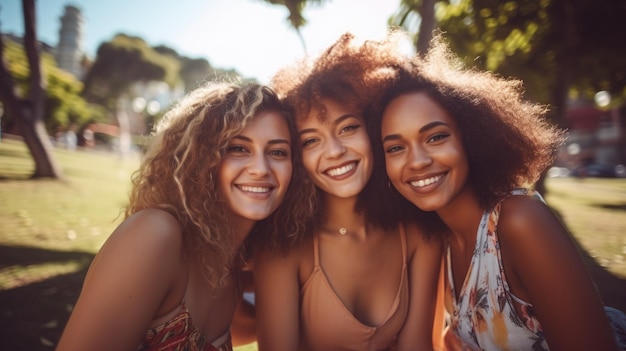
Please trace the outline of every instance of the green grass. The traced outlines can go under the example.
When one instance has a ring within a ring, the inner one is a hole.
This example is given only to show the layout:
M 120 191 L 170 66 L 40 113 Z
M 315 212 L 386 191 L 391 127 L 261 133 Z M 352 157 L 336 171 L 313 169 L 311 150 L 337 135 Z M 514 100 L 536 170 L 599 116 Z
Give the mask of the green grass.
M 122 210 L 127 202 L 131 174 L 139 165 L 138 157 L 122 158 L 112 153 L 85 151 L 54 150 L 54 157 L 59 162 L 65 177 L 64 181 L 52 180 L 28 180 L 34 168 L 34 163 L 25 145 L 19 141 L 3 139 L 0 145 L 0 245 L 38 248 L 58 251 L 95 253 L 107 237 L 120 222 Z M 76 271 L 84 262 L 61 262 L 55 261 L 50 263 L 44 262 L 34 265 L 14 265 L 7 267 L 0 265 L 0 290 L 38 281 L 54 275 Z
M 548 204 L 560 214 L 563 220 L 581 246 L 602 266 L 612 273 L 626 279 L 626 179 L 612 179 L 590 178 L 581 179 L 569 178 L 550 178 L 546 184 L 549 191 L 546 197 Z

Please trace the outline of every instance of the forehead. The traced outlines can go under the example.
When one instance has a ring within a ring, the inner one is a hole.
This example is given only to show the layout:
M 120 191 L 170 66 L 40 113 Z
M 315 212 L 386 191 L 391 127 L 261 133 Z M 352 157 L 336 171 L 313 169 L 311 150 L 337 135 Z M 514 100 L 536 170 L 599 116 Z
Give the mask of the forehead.
M 392 100 L 387 106 L 383 112 L 382 120 L 383 128 L 388 128 L 392 127 L 401 128 L 408 125 L 425 124 L 437 120 L 442 121 L 452 126 L 456 126 L 456 122 L 446 109 L 442 106 L 434 99 L 424 92 L 413 92 L 400 95 Z
M 242 131 L 240 135 L 248 137 L 252 139 L 283 139 L 290 140 L 291 136 L 287 122 L 285 118 L 281 113 L 274 111 L 262 111 L 258 113 Z
M 296 125 L 299 131 L 300 129 L 309 128 L 317 126 L 331 126 L 335 120 L 344 116 L 349 115 L 355 116 L 357 118 L 362 119 L 357 110 L 348 104 L 344 104 L 329 98 L 322 98 L 320 101 L 321 106 L 312 106 L 308 113 L 305 115 L 300 115 L 296 120 Z

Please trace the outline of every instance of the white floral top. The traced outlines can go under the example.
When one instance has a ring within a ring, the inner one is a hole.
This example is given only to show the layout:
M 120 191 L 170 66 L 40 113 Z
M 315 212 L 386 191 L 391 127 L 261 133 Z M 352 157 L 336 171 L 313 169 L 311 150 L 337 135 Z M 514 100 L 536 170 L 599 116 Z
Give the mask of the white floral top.
M 448 312 L 448 326 L 466 345 L 462 348 L 472 350 L 549 350 L 540 325 L 533 312 L 532 305 L 516 297 L 510 292 L 501 261 L 499 240 L 497 234 L 497 226 L 501 204 L 497 204 L 491 212 L 486 211 L 483 215 L 478 229 L 475 248 L 467 274 L 457 300 L 455 296 L 454 282 L 450 261 L 450 248 L 447 249 L 447 264 L 449 288 L 446 294 L 446 306 L 454 310 Z M 511 193 L 515 195 L 533 195 L 543 200 L 539 194 L 525 189 L 518 189 Z M 522 315 L 517 315 L 513 301 L 522 306 Z

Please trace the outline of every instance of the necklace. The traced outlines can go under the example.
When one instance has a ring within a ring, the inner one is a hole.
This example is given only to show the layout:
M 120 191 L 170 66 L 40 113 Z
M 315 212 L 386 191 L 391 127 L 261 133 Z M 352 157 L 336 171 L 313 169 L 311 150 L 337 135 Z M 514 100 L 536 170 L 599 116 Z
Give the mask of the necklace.
M 341 235 L 345 235 L 347 232 L 347 228 L 343 227 L 341 227 L 340 229 L 339 227 L 339 232 Z

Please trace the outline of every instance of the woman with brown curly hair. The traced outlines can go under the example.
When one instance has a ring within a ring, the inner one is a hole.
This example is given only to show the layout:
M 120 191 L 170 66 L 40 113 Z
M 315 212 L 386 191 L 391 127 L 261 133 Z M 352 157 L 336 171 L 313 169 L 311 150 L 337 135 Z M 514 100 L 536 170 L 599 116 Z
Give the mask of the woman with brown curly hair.
M 385 93 L 375 111 L 383 119 L 372 125 L 372 138 L 382 146 L 388 178 L 399 193 L 423 211 L 434 211 L 451 231 L 445 239 L 445 302 L 448 315 L 450 349 L 481 350 L 616 350 L 615 339 L 595 286 L 567 230 L 537 193 L 529 189 L 551 163 L 554 152 L 564 139 L 564 133 L 545 121 L 545 107 L 523 100 L 520 81 L 502 79 L 490 73 L 460 68 L 439 37 L 425 59 L 416 58 L 403 69 L 398 70 L 394 83 Z
M 231 350 L 230 325 L 240 295 L 237 273 L 241 264 L 242 250 L 250 232 L 258 230 L 270 236 L 273 228 L 281 228 L 281 235 L 297 230 L 298 224 L 289 214 L 297 205 L 298 192 L 289 190 L 292 178 L 292 140 L 290 121 L 282 103 L 271 89 L 257 84 L 241 85 L 223 82 L 208 84 L 192 92 L 162 118 L 140 168 L 133 177 L 133 187 L 123 221 L 107 240 L 89 268 L 82 291 L 58 346 L 59 350 Z M 277 209 L 284 200 L 289 213 Z
M 378 82 L 382 82 L 387 72 L 370 65 L 374 54 L 382 55 L 380 60 L 385 60 L 385 53 L 377 50 L 374 41 L 356 45 L 353 36 L 347 34 L 310 64 L 304 62 L 279 72 L 272 81 L 272 86 L 294 111 L 301 164 L 294 164 L 294 168 L 304 168 L 308 176 L 304 187 L 310 194 L 300 200 L 311 205 L 309 213 L 304 214 L 309 224 L 292 242 L 274 249 L 266 248 L 254 256 L 254 268 L 258 345 L 260 350 L 432 350 L 432 331 L 437 282 L 441 257 L 441 244 L 415 223 L 414 208 L 400 197 L 391 199 L 389 186 L 381 180 L 384 173 L 383 165 L 375 162 L 366 128 L 369 121 L 364 117 L 365 107 L 380 89 Z M 394 62 L 390 54 L 388 69 Z

